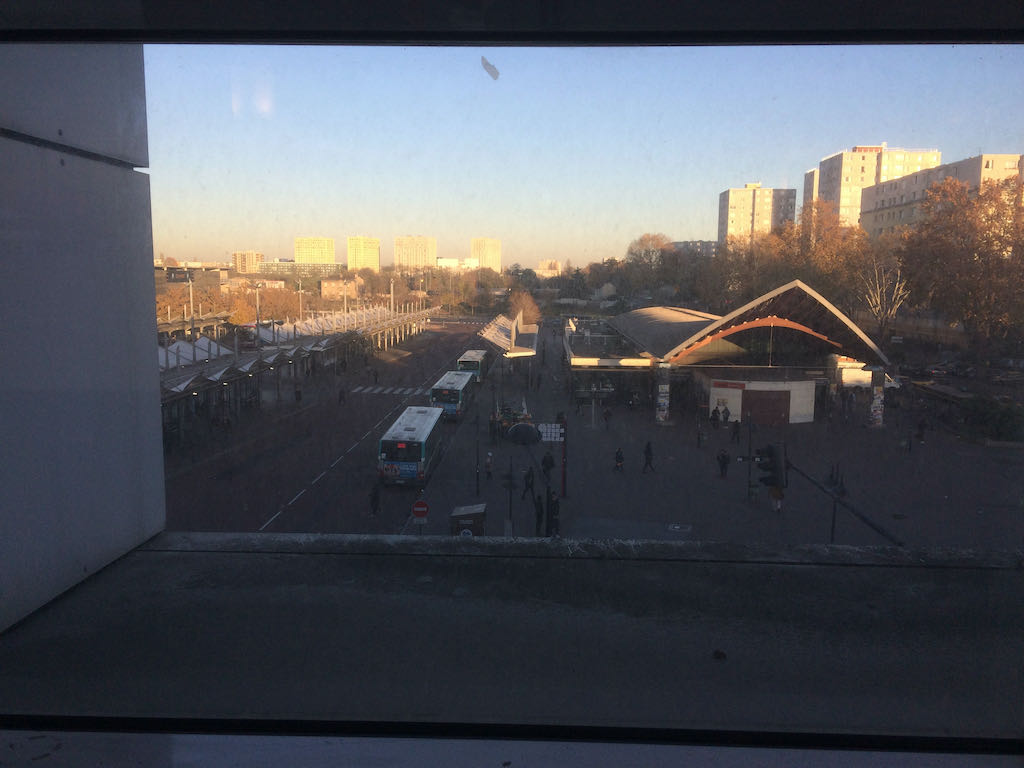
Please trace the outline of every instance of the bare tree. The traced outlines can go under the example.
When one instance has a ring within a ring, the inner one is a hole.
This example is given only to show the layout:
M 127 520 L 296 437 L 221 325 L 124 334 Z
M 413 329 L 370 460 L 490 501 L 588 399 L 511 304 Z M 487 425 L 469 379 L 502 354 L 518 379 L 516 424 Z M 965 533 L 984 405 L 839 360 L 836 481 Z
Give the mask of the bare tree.
M 858 273 L 861 286 L 860 295 L 876 324 L 878 338 L 884 338 L 891 323 L 910 294 L 909 286 L 898 264 L 881 260 L 873 255 L 870 263 L 864 271 Z

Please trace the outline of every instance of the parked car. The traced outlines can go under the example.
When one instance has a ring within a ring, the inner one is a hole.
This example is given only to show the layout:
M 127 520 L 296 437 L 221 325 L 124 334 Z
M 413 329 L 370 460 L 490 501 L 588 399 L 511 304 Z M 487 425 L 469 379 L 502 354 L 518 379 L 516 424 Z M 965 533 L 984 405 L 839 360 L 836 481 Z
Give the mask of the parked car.
M 936 363 L 925 367 L 925 374 L 932 376 L 947 376 L 952 374 L 954 369 L 954 363 Z

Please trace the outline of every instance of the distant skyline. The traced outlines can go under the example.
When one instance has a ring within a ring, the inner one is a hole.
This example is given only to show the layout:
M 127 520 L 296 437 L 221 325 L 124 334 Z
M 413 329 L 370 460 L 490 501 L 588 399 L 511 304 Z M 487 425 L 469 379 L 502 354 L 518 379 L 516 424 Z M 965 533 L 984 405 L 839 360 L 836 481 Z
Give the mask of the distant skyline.
M 630 241 L 647 232 L 662 232 L 675 241 L 716 239 L 719 193 L 752 182 L 802 192 L 803 174 L 825 157 L 858 144 L 888 143 L 890 147 L 939 149 L 944 163 L 983 153 L 1022 153 L 1024 45 L 577 48 L 243 46 L 145 45 L 154 254 L 185 260 L 228 260 L 234 251 L 258 250 L 269 259 L 290 258 L 298 236 L 381 238 L 381 265 L 392 264 L 395 236 L 422 235 L 436 238 L 439 258 L 468 258 L 473 237 L 492 237 L 502 242 L 502 263 L 534 268 L 545 258 L 578 265 L 624 255 Z

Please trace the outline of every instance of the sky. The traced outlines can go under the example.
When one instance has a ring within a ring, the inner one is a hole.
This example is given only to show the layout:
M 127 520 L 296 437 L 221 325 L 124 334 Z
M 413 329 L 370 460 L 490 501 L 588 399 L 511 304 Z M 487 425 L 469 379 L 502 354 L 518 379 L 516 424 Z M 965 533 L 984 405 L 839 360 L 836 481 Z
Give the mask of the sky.
M 393 263 L 393 237 L 412 234 L 437 237 L 439 257 L 468 258 L 471 237 L 501 239 L 503 264 L 535 267 L 542 258 L 580 265 L 624 256 L 630 242 L 646 232 L 666 234 L 672 241 L 716 239 L 719 193 L 750 182 L 802 191 L 803 175 L 823 158 L 858 144 L 888 143 L 892 148 L 937 148 L 945 163 L 984 153 L 1024 153 L 1024 46 L 996 45 L 665 47 L 573 48 L 145 45 L 147 112 L 155 257 L 224 262 L 236 250 L 258 250 L 269 259 L 292 258 L 295 236 L 334 237 L 339 261 L 345 262 L 348 235 L 380 237 L 382 266 Z

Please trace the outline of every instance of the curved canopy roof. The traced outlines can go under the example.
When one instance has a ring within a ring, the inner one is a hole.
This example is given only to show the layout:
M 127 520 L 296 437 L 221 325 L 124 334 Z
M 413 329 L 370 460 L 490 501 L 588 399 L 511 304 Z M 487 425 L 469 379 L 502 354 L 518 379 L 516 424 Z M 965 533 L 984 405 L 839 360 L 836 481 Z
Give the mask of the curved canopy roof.
M 700 363 L 710 351 L 709 346 L 716 341 L 716 356 L 732 347 L 737 354 L 743 351 L 728 340 L 730 335 L 757 328 L 776 327 L 792 329 L 812 336 L 832 348 L 835 353 L 852 357 L 868 363 L 887 365 L 889 361 L 877 346 L 851 320 L 817 292 L 799 280 L 794 280 L 759 297 L 723 317 L 692 310 L 667 307 L 650 307 L 623 314 L 608 321 L 611 326 L 653 357 L 679 365 Z
M 807 334 L 832 345 L 835 353 L 849 356 L 868 363 L 888 365 L 889 361 L 874 342 L 870 340 L 856 324 L 818 293 L 798 279 L 794 280 L 761 296 L 732 312 L 712 322 L 671 349 L 664 357 L 673 363 L 684 364 L 703 347 L 712 342 L 742 331 L 760 327 L 787 327 Z

